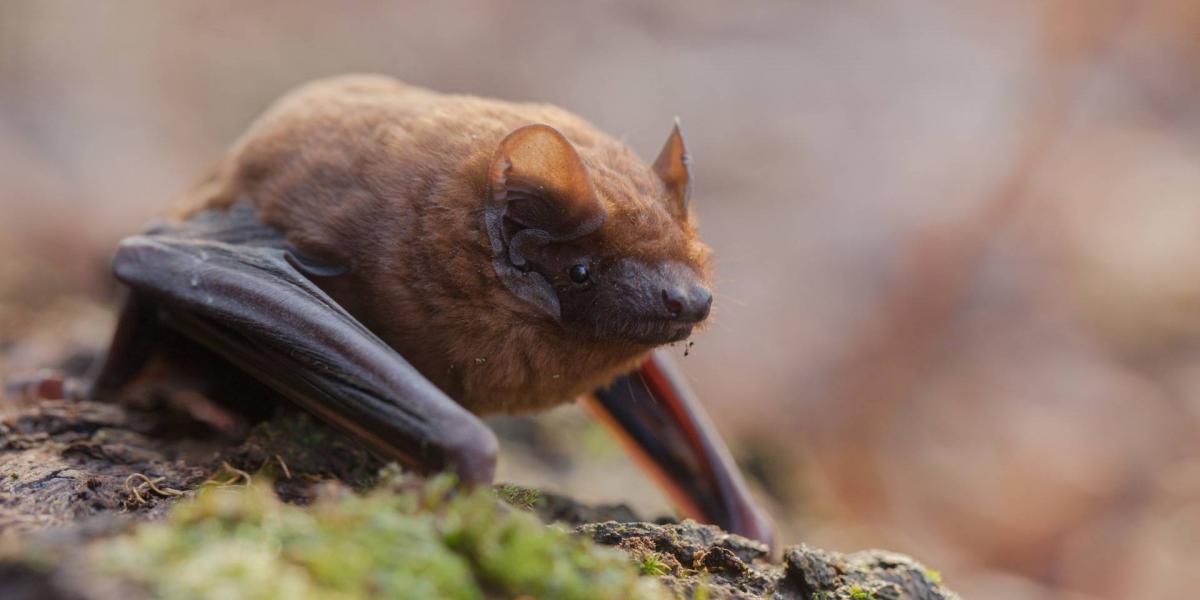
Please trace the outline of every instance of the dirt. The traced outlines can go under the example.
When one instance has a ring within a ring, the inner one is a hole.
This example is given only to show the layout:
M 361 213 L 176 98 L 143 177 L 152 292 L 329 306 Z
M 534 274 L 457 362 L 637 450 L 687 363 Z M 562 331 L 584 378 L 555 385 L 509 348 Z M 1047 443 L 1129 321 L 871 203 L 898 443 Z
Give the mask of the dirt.
M 22 402 L 8 400 L 0 426 L 0 536 L 8 538 L 102 514 L 126 514 L 144 518 L 160 517 L 175 501 L 191 496 L 202 484 L 229 482 L 250 473 L 264 472 L 273 476 L 277 493 L 286 501 L 304 503 L 312 497 L 315 482 L 339 480 L 359 489 L 370 485 L 382 464 L 356 444 L 325 428 L 304 414 L 281 405 L 274 417 L 253 427 L 242 439 L 231 437 L 180 410 L 179 404 L 154 399 L 140 405 L 61 400 Z
M 106 513 L 132 513 L 147 517 L 159 516 L 167 507 L 166 496 L 153 492 L 132 494 L 138 488 L 149 490 L 149 484 L 134 474 L 144 474 L 158 490 L 188 490 L 199 484 L 209 473 L 199 459 L 206 453 L 202 445 L 185 438 L 172 439 L 154 434 L 160 421 L 121 406 L 89 402 L 47 401 L 18 409 L 0 425 L 0 530 L 6 538 L 76 521 L 84 517 Z

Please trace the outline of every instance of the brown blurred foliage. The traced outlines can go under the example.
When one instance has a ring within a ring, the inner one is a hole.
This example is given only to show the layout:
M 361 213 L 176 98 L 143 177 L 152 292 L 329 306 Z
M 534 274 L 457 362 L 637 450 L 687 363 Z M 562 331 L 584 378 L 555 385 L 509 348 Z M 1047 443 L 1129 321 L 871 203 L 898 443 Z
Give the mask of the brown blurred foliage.
M 705 236 L 717 251 L 719 284 L 715 322 L 683 361 L 717 421 L 773 499 L 787 539 L 843 549 L 882 545 L 919 556 L 968 598 L 1187 598 L 1200 584 L 1200 173 L 1200 7 L 1194 0 L 1089 0 L 938 2 L 506 2 L 89 2 L 8 0 L 0 9 L 0 374 L 60 360 L 69 349 L 103 345 L 112 290 L 103 265 L 116 239 L 138 228 L 192 183 L 269 101 L 295 84 L 326 74 L 377 71 L 437 89 L 561 104 L 652 156 L 677 114 L 696 159 L 697 201 Z

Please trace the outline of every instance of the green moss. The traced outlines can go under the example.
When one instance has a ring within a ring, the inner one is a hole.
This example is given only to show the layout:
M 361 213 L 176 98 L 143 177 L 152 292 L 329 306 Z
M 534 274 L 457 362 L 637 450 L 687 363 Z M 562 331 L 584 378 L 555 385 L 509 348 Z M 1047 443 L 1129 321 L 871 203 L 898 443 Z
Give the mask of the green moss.
M 665 562 L 656 554 L 652 552 L 648 552 L 640 557 L 637 563 L 639 571 L 642 575 L 655 576 L 661 576 L 669 573 L 670 569 L 669 565 Z
M 927 579 L 935 584 L 940 585 L 942 584 L 942 575 L 937 569 L 927 568 L 924 570 L 924 574 Z
M 533 489 L 510 484 L 502 484 L 495 487 L 495 492 L 498 497 L 505 502 L 517 508 L 528 511 L 534 508 L 543 501 L 543 499 L 540 491 Z
M 874 593 L 857 585 L 851 585 L 848 591 L 850 598 L 854 600 L 873 600 L 875 597 Z
M 453 480 L 441 476 L 423 484 L 392 481 L 368 493 L 319 500 L 308 508 L 282 504 L 267 485 L 256 483 L 248 488 L 204 490 L 193 501 L 180 503 L 165 522 L 139 525 L 132 533 L 96 543 L 88 552 L 89 560 L 103 572 L 138 583 L 161 598 L 364 598 L 369 597 L 470 599 L 527 595 L 544 598 L 664 598 L 664 590 L 654 579 L 640 578 L 623 554 L 574 537 L 559 528 L 543 526 L 534 516 L 499 505 L 488 489 L 453 494 Z
M 321 447 L 327 440 L 326 430 L 320 426 L 315 424 L 305 413 L 293 412 L 281 415 L 272 420 L 260 424 L 257 433 L 263 441 L 269 444 L 284 444 L 289 445 L 298 444 L 304 446 Z
M 328 427 L 303 412 L 282 412 L 273 418 L 256 426 L 245 443 L 246 455 L 259 457 L 263 464 L 253 467 L 279 478 L 289 478 L 294 474 L 331 475 L 361 491 L 375 485 L 380 464 L 372 460 L 368 452 L 352 440 L 331 431 Z

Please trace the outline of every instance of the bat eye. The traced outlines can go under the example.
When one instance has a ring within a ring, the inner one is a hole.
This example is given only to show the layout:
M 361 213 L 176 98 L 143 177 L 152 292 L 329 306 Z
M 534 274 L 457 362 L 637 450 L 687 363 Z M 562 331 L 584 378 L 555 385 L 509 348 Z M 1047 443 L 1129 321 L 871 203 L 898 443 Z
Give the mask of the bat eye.
M 585 264 L 575 264 L 569 268 L 568 273 L 569 278 L 576 284 L 585 284 L 589 279 L 589 273 Z

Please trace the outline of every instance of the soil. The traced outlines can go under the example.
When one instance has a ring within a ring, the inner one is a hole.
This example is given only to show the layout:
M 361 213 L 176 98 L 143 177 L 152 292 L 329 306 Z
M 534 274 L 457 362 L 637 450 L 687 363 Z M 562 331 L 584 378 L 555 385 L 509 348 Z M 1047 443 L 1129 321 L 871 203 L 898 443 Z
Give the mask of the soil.
M 0 425 L 0 536 L 6 539 L 96 515 L 116 514 L 147 518 L 160 517 L 175 501 L 189 496 L 207 481 L 220 482 L 263 471 L 271 475 L 282 500 L 301 504 L 311 500 L 316 483 L 332 479 L 359 488 L 369 486 L 382 464 L 362 448 L 290 407 L 280 406 L 274 417 L 253 427 L 243 438 L 229 436 L 180 410 L 179 405 L 163 399 L 137 405 L 65 400 L 46 400 L 18 403 L 10 400 Z

